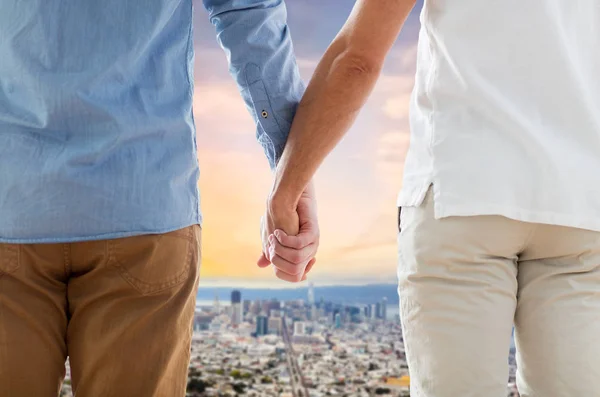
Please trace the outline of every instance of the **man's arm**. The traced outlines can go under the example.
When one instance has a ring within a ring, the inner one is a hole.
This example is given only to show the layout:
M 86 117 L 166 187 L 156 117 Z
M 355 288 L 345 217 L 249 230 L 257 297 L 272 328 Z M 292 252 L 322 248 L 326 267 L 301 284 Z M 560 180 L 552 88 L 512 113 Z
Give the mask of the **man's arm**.
M 287 24 L 287 12 L 284 0 L 202 0 L 209 13 L 211 21 L 216 28 L 218 41 L 226 52 L 230 67 L 230 72 L 238 85 L 243 98 L 257 125 L 257 138 L 263 147 L 272 169 L 274 169 L 285 145 L 296 109 L 305 89 L 299 73 L 293 51 L 292 42 Z
M 305 279 L 315 260 L 291 263 L 283 259 L 292 252 L 297 256 L 303 258 L 312 253 L 311 244 L 300 236 L 291 236 L 288 230 L 302 196 L 303 191 L 324 159 L 349 129 L 372 90 L 379 76 L 386 56 L 396 39 L 405 21 L 417 0 L 358 0 L 347 22 L 330 46 L 319 64 L 297 111 L 285 149 L 277 168 L 273 189 L 268 202 L 267 223 L 271 225 L 271 229 L 278 228 L 269 236 L 271 261 L 276 268 L 277 277 L 294 283 Z
M 405 21 L 417 0 L 358 0 L 347 22 L 329 47 L 317 68 L 297 111 L 285 149 L 277 168 L 275 182 L 269 203 L 274 213 L 289 213 L 289 208 L 295 208 L 303 191 L 324 159 L 349 129 L 372 90 L 379 76 L 386 56 L 396 39 Z
M 263 147 L 273 170 L 283 151 L 298 104 L 305 90 L 296 62 L 289 30 L 287 26 L 287 11 L 283 0 L 202 0 L 210 15 L 210 19 L 216 28 L 218 41 L 227 54 L 231 73 L 238 85 L 243 98 L 257 125 L 257 138 Z M 296 249 L 282 253 L 276 260 L 304 267 L 310 261 L 318 246 L 318 226 L 316 220 L 315 199 L 313 189 L 309 188 L 305 194 L 301 205 L 293 210 L 294 217 L 288 217 L 279 225 L 292 235 L 299 234 L 306 243 L 302 247 L 302 252 Z M 263 254 L 257 263 L 262 267 L 268 266 L 273 258 L 269 255 L 270 245 L 267 240 L 269 234 L 273 232 L 272 224 L 263 224 Z

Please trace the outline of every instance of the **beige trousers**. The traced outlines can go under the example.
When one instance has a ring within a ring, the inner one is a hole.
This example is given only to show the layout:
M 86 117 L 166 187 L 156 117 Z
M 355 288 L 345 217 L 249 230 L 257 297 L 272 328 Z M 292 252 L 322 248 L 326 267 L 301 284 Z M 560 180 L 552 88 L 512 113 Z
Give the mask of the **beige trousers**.
M 165 234 L 137 236 L 119 239 L 62 244 L 0 244 L 0 397 L 57 397 L 65 372 L 65 361 L 68 354 L 70 359 L 73 389 L 77 397 L 184 397 L 187 383 L 193 320 L 199 271 L 201 230 L 198 224 L 187 228 Z
M 451 217 L 434 220 L 431 189 L 421 207 L 405 207 L 401 211 L 399 241 L 400 262 L 398 267 L 400 306 L 405 346 L 411 379 L 411 397 L 505 397 L 507 393 L 509 344 L 514 323 L 517 352 L 517 384 L 522 397 L 600 397 L 600 233 L 572 228 L 521 222 L 498 216 Z

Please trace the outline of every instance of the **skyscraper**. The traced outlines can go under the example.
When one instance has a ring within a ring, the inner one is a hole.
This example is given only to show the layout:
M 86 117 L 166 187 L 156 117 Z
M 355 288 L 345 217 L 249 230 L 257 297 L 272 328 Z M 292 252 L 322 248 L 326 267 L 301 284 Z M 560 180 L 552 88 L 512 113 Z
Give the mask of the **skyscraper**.
M 314 285 L 311 281 L 311 283 L 309 283 L 308 294 L 308 300 L 310 306 L 314 305 L 315 301 L 314 289 Z
M 370 314 L 370 318 L 373 319 L 377 318 L 377 306 L 375 304 L 371 304 Z
M 381 302 L 377 302 L 376 305 L 376 313 L 375 317 L 379 319 L 383 318 L 382 317 L 382 307 Z
M 268 319 L 265 315 L 260 315 L 256 317 L 256 335 L 259 336 L 267 335 L 268 331 Z
M 335 324 L 336 318 L 337 315 L 340 314 L 340 309 L 336 308 L 337 309 L 334 309 L 332 313 L 331 312 L 332 316 L 333 317 L 331 317 L 334 324 Z M 340 322 L 341 320 L 341 314 L 340 316 Z
M 313 304 L 311 308 L 311 310 L 310 319 L 313 321 L 317 321 L 319 316 L 318 315 L 318 311 L 316 307 L 317 306 Z
M 385 321 L 387 320 L 387 297 L 384 297 L 381 304 L 382 319 Z
M 241 292 L 238 290 L 233 290 L 231 293 L 231 304 L 240 303 L 241 303 Z
M 233 290 L 231 294 L 231 303 L 232 309 L 231 314 L 232 312 L 231 323 L 234 325 L 240 325 L 243 319 L 243 315 L 241 299 L 241 292 L 237 290 Z
M 316 321 L 318 316 L 317 311 L 317 309 L 315 303 L 314 285 L 312 282 L 309 284 L 308 295 L 308 300 L 310 308 L 310 312 L 309 314 L 310 320 L 315 321 Z
M 243 320 L 243 316 L 241 304 L 237 303 L 232 305 L 232 311 L 231 322 L 233 325 L 237 325 L 241 324 Z
M 219 298 L 217 294 L 215 294 L 215 298 L 213 304 L 213 312 L 219 314 L 220 312 L 220 303 Z
M 334 319 L 335 317 L 335 328 L 339 329 L 342 328 L 341 318 L 341 314 L 338 312 L 337 314 L 336 312 Z
M 262 309 L 262 305 L 260 300 L 256 300 L 252 302 L 250 308 L 250 313 L 253 315 L 259 315 Z

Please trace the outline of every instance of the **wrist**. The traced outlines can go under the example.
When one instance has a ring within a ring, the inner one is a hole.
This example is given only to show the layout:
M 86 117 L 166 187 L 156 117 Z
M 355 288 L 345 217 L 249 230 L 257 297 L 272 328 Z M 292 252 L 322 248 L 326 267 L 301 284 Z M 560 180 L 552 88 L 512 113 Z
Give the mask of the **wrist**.
M 273 208 L 284 212 L 295 211 L 304 191 L 312 183 L 310 179 L 305 180 L 305 178 L 309 178 L 307 174 L 303 173 L 302 167 L 294 167 L 290 162 L 290 158 L 289 153 L 284 152 L 275 172 L 272 188 L 269 197 L 269 205 Z
M 281 213 L 291 212 L 296 210 L 297 205 L 299 198 L 290 191 L 286 189 L 283 189 L 274 187 L 268 199 L 270 208 L 275 211 Z

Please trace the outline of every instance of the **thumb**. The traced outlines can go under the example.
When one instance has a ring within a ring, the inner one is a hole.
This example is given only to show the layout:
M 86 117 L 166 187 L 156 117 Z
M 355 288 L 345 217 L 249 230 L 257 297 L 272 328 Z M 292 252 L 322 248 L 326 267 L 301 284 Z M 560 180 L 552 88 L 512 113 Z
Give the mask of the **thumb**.
M 313 266 L 316 262 L 316 258 L 312 258 L 305 269 L 303 277 L 301 281 L 305 281 L 307 278 L 308 273 L 309 273 Z
M 263 252 L 257 262 L 257 265 L 262 268 L 269 266 L 271 263 L 264 253 L 265 252 Z
M 294 210 L 295 211 L 289 211 L 285 213 L 277 214 L 278 216 L 273 216 L 273 225 L 277 229 L 284 231 L 288 235 L 292 236 L 296 236 L 299 232 L 300 225 L 298 213 Z

